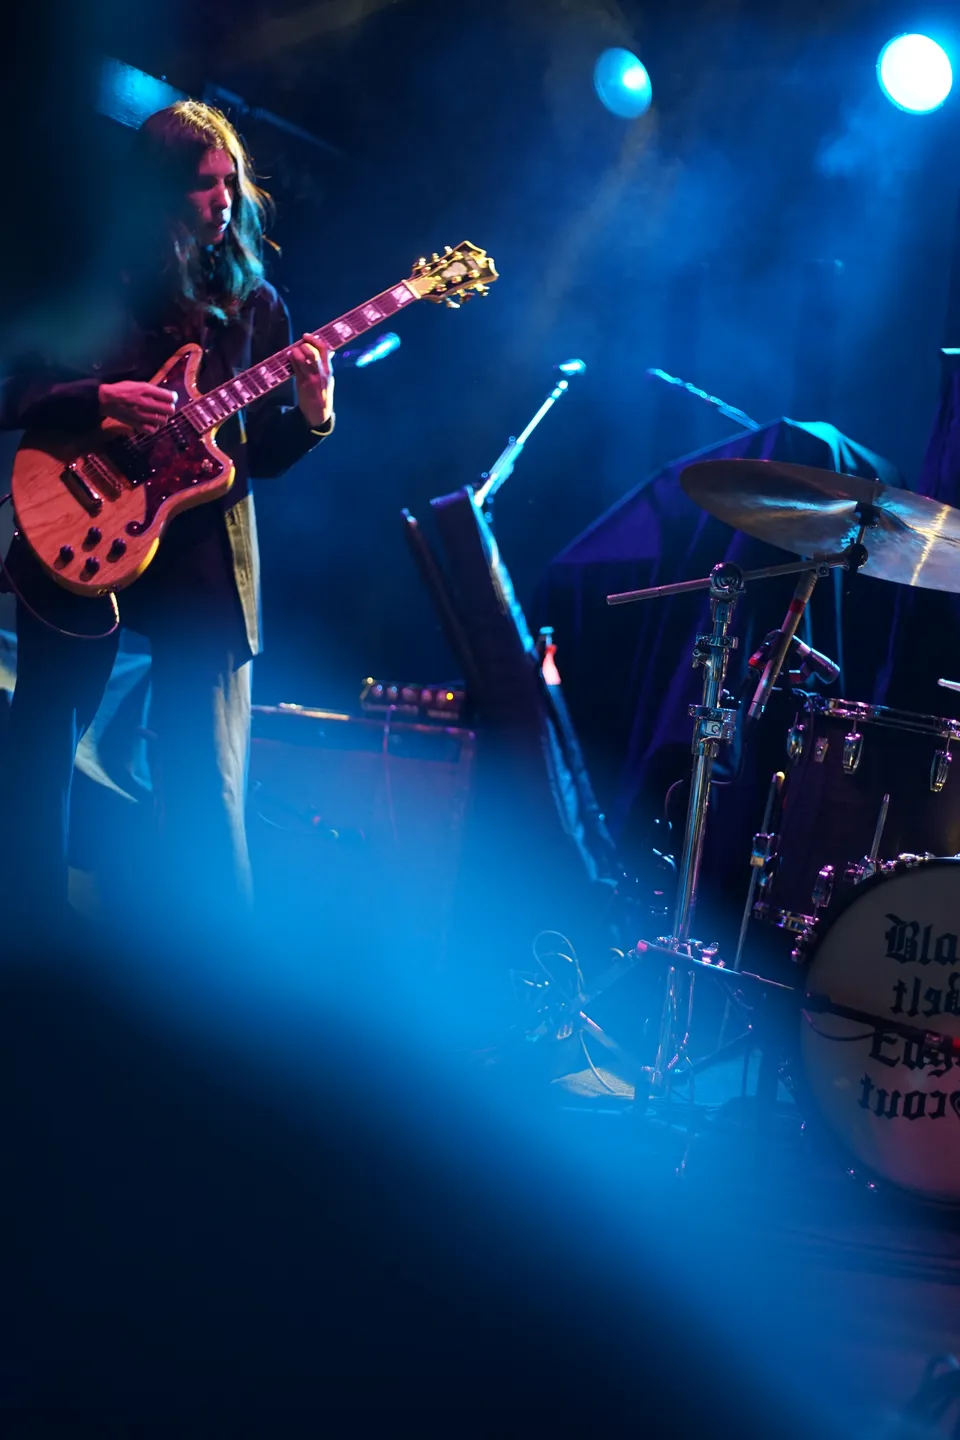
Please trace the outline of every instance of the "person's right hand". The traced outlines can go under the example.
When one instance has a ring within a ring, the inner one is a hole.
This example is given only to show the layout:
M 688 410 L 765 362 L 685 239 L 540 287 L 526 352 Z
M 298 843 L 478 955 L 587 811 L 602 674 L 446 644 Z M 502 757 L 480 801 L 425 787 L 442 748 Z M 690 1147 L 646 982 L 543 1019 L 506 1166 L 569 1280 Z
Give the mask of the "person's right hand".
M 101 384 L 99 388 L 99 400 L 101 416 L 122 422 L 138 432 L 153 433 L 166 421 L 174 416 L 177 398 L 174 392 L 146 382 L 122 381 L 111 384 Z

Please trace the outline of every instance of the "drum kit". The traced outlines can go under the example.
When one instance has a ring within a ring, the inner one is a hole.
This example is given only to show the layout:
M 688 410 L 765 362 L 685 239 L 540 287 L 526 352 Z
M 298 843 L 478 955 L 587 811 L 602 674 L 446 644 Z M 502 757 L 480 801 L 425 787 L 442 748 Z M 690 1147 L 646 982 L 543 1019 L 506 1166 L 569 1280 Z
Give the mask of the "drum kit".
M 751 881 L 738 949 L 730 962 L 693 937 L 715 760 L 740 726 L 748 739 L 765 714 L 817 581 L 839 567 L 894 583 L 960 593 L 960 510 L 878 481 L 767 460 L 694 463 L 681 474 L 681 487 L 699 506 L 735 529 L 801 558 L 751 572 L 724 562 L 706 578 L 608 596 L 608 604 L 621 605 L 701 590 L 709 596 L 711 627 L 695 641 L 693 663 L 704 670 L 701 704 L 689 706 L 693 725 L 691 782 L 671 932 L 637 942 L 633 960 L 660 960 L 666 974 L 653 1063 L 644 1069 L 651 1098 L 666 1096 L 693 1069 L 687 1042 L 696 976 L 710 971 L 754 1016 L 773 1009 L 787 1025 L 771 1043 L 766 1073 L 790 1083 L 802 1115 L 832 1137 L 848 1167 L 931 1203 L 960 1205 L 960 781 L 951 782 L 952 746 L 960 742 L 960 721 L 800 691 L 751 858 Z M 737 604 L 751 586 L 781 575 L 797 575 L 796 588 L 782 626 L 769 639 L 755 693 L 741 719 L 723 690 L 730 656 L 738 643 L 731 627 Z M 775 978 L 743 969 L 744 944 L 786 935 L 791 959 Z

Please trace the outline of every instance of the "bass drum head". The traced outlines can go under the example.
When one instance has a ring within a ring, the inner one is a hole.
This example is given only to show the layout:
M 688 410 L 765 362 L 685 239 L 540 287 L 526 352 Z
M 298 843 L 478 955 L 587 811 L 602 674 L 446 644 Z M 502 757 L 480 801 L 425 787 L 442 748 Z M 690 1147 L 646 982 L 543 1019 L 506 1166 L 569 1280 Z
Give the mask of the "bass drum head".
M 823 934 L 810 961 L 805 981 L 807 999 L 822 996 L 872 1017 L 868 1023 L 805 1009 L 800 1031 L 801 1105 L 810 1105 L 850 1158 L 875 1176 L 925 1200 L 960 1206 L 960 860 L 930 860 L 859 886 Z M 958 1039 L 957 1051 L 937 1047 L 923 1037 L 930 1032 Z M 917 1028 L 912 1037 L 890 1029 L 891 1023 Z

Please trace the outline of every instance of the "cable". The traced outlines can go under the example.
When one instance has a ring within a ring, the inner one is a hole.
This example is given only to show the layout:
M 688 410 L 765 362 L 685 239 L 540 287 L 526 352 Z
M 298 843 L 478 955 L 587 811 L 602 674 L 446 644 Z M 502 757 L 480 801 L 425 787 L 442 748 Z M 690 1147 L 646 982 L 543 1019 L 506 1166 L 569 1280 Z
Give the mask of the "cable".
M 576 985 L 576 994 L 580 995 L 584 988 L 584 980 L 575 948 L 570 940 L 560 932 L 552 930 L 539 931 L 532 944 L 532 952 L 535 960 L 550 980 L 557 981 L 544 962 L 549 958 L 562 958 L 573 966 Z M 538 948 L 540 941 L 548 937 L 554 937 L 564 945 L 570 953 L 555 949 L 542 953 Z
M 63 637 L 89 641 L 103 640 L 116 633 L 121 624 L 119 608 L 115 593 L 111 591 L 105 596 L 110 602 L 114 615 L 114 622 L 108 630 L 90 635 L 65 629 L 44 618 L 25 598 L 11 575 L 4 559 L 0 556 L 0 577 L 6 581 L 18 601 L 39 623 Z M 0 498 L 0 508 L 11 500 L 12 496 L 10 492 Z
M 664 822 L 668 827 L 670 826 L 669 813 L 669 807 L 670 799 L 674 791 L 679 787 L 687 783 L 689 777 L 684 776 L 673 782 L 668 788 L 665 795 L 663 805 L 663 818 Z
M 614 1095 L 619 1095 L 620 1093 L 615 1087 L 610 1085 L 604 1078 L 593 1061 L 589 1053 L 582 1031 L 579 1031 L 578 1035 L 584 1056 L 591 1071 L 600 1084 L 610 1093 Z
M 820 1037 L 836 1043 L 856 1043 L 872 1038 L 875 1033 L 873 1029 L 857 1035 L 832 1035 L 822 1030 L 816 1025 L 807 1011 L 801 1011 L 801 1015 L 811 1030 Z

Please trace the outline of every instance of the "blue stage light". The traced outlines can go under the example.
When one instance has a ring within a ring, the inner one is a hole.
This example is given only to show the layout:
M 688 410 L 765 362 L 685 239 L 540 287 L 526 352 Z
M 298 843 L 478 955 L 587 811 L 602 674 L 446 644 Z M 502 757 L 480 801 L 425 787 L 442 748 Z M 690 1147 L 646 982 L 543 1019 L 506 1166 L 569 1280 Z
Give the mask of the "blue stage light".
M 953 78 L 950 60 L 941 46 L 931 38 L 920 34 L 903 34 L 889 41 L 880 53 L 877 68 L 879 82 L 888 99 L 898 108 L 911 113 L 927 113 L 941 107 L 950 92 Z
M 643 114 L 650 106 L 652 99 L 652 89 L 648 72 L 636 55 L 626 49 L 612 48 L 603 52 L 596 63 L 594 71 L 594 85 L 598 96 L 605 107 L 612 113 L 622 118 L 633 119 Z
M 148 116 L 186 97 L 185 93 L 174 88 L 166 82 L 115 59 L 109 58 L 103 60 L 101 67 L 98 107 L 100 113 L 127 126 L 138 128 Z
M 355 363 L 357 368 L 363 368 L 384 358 L 394 352 L 401 344 L 400 336 L 392 332 L 388 332 L 362 352 L 357 358 Z

